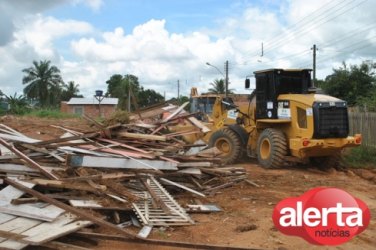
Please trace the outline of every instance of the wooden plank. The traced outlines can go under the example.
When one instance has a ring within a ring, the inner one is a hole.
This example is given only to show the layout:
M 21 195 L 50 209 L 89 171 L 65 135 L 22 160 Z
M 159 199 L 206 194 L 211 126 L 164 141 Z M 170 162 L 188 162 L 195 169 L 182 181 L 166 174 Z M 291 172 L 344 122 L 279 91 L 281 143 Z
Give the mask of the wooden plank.
M 142 158 L 154 159 L 156 157 L 151 153 L 147 153 L 133 152 L 126 150 L 117 149 L 105 148 L 99 148 L 95 146 L 91 145 L 81 145 L 80 148 L 99 151 L 108 153 L 113 154 L 119 155 L 127 157 Z
M 55 219 L 61 214 L 65 211 L 57 207 L 53 207 L 49 206 L 44 208 L 38 208 L 27 204 L 15 205 L 10 204 L 6 202 L 0 200 L 0 212 L 1 212 L 13 215 L 40 220 L 47 221 L 51 221 Z
M 142 238 L 147 238 L 151 232 L 153 227 L 151 226 L 143 226 L 145 227 L 141 227 L 143 228 L 139 231 L 138 236 Z
M 70 166 L 75 167 L 91 167 L 95 168 L 126 169 L 147 169 L 170 170 L 178 170 L 177 164 L 171 162 L 156 160 L 141 160 L 120 158 L 108 157 L 80 156 L 82 155 L 70 155 L 67 162 Z
M 55 153 L 48 150 L 47 149 L 34 146 L 34 145 L 24 143 L 22 144 L 21 145 L 21 146 L 26 148 L 29 149 L 33 150 L 33 151 L 42 153 L 47 154 L 55 158 L 61 162 L 65 162 L 65 159 Z
M 206 197 L 206 195 L 204 195 L 204 194 L 192 189 L 178 183 L 168 180 L 164 178 L 161 178 L 159 179 L 166 183 L 180 188 L 197 195 L 202 197 Z
M 92 200 L 69 200 L 69 202 L 72 206 L 77 207 L 85 208 L 90 207 L 90 208 L 95 207 L 104 207 L 96 201 Z
M 106 186 L 102 185 L 98 185 L 97 187 L 98 189 L 93 188 L 93 187 L 88 184 L 83 182 L 75 183 L 70 181 L 54 180 L 48 180 L 44 179 L 34 178 L 35 179 L 30 179 L 29 181 L 35 184 L 42 186 L 53 187 L 58 188 L 62 188 L 76 190 L 80 190 L 85 191 L 94 192 L 97 190 L 101 191 L 105 191 L 107 189 Z
M 10 220 L 12 220 L 16 218 L 16 216 L 11 215 L 3 213 L 0 213 L 0 224 L 2 224 Z
M 3 139 L 13 141 L 27 143 L 32 143 L 39 142 L 39 140 L 34 139 L 23 136 L 19 136 L 6 134 L 0 133 L 0 139 L 3 140 Z
M 201 132 L 206 133 L 210 132 L 211 130 L 211 129 L 204 125 L 204 124 L 194 117 L 188 117 L 189 122 L 190 122 L 201 130 Z
M 201 175 L 202 173 L 200 169 L 196 168 L 185 168 L 185 169 L 177 171 L 177 173 L 184 174 L 197 175 Z
M 10 185 L 6 186 L 8 187 L 3 188 L 0 192 L 0 201 L 10 204 L 13 199 L 16 199 L 20 197 L 24 194 L 24 192 Z M 35 184 L 18 180 L 19 179 L 12 178 L 14 181 L 19 183 L 29 188 L 31 188 L 35 186 Z
M 162 120 L 162 123 L 168 122 L 171 119 L 180 113 L 189 103 L 190 102 L 186 102 L 183 104 L 177 109 L 167 117 L 166 118 Z
M 38 141 L 33 144 L 37 145 L 46 145 L 55 143 L 59 143 L 64 142 L 77 140 L 81 139 L 94 138 L 100 135 L 100 133 L 99 132 L 95 132 L 93 133 L 89 133 L 85 134 L 77 135 L 61 138 L 52 139 L 50 140 Z
M 57 179 L 59 178 L 49 172 L 36 162 L 31 159 L 24 154 L 13 146 L 8 143 L 1 138 L 0 139 L 0 143 L 6 147 L 14 153 L 25 161 L 27 165 L 38 170 L 49 179 Z
M 70 180 L 74 181 L 93 180 L 104 180 L 123 179 L 131 179 L 136 178 L 136 174 L 131 174 L 120 172 L 115 172 L 117 173 L 101 174 L 91 175 L 75 177 L 62 178 L 59 180 L 66 181 L 70 181 Z
M 8 178 L 5 178 L 4 181 L 10 185 L 14 186 L 16 188 L 21 190 L 46 202 L 54 205 L 59 207 L 80 217 L 84 219 L 89 220 L 95 223 L 96 224 L 126 235 L 131 238 L 135 238 L 138 237 L 129 232 L 124 229 L 122 229 L 113 224 L 106 221 L 98 217 L 94 216 L 89 213 L 80 210 L 65 204 L 57 200 L 51 198 L 38 192 L 38 191 L 28 188 Z
M 51 241 L 43 244 L 42 246 L 45 247 L 57 250 L 91 250 L 91 248 L 88 248 L 71 244 L 61 242 L 57 241 Z
M 93 223 L 90 221 L 85 221 L 81 220 L 79 221 L 75 221 L 76 216 L 69 215 L 65 216 L 62 216 L 58 219 L 52 223 L 44 223 L 29 230 L 24 232 L 22 235 L 28 236 L 22 240 L 32 245 L 39 245 L 51 240 L 62 236 L 78 230 L 79 229 L 87 226 Z
M 145 180 L 141 180 L 145 187 L 148 191 L 151 197 L 156 204 L 162 209 L 165 214 L 171 214 L 171 210 L 170 209 L 158 195 L 150 186 Z
M 46 242 L 70 233 L 78 230 L 83 227 L 92 224 L 88 221 L 76 221 L 76 217 L 71 214 L 64 214 L 54 221 L 50 222 L 40 223 L 32 227 L 28 227 L 24 226 L 16 231 L 0 231 L 0 235 L 4 235 L 8 234 L 9 240 L 5 241 L 0 244 L 1 249 L 20 249 L 25 247 L 29 244 L 36 245 L 44 244 Z
M 31 173 L 39 173 L 39 171 L 35 169 L 25 166 L 26 165 L 8 163 L 0 163 L 0 172 L 13 173 L 22 173 L 26 174 Z
M 130 149 L 141 153 L 147 154 L 151 153 L 150 152 L 140 149 L 136 147 L 131 146 L 124 143 L 121 143 L 117 141 L 107 139 L 103 138 L 98 138 L 97 140 L 105 142 L 118 146 Z
M 123 137 L 136 139 L 151 140 L 161 141 L 165 141 L 167 140 L 166 136 L 153 135 L 145 134 L 134 133 L 126 132 L 119 132 L 118 131 L 117 136 Z
M 182 162 L 178 164 L 178 167 L 212 167 L 213 165 L 213 163 L 211 162 Z
M 161 246 L 157 249 L 164 249 L 168 247 L 172 249 L 176 248 L 185 249 L 220 250 L 258 250 L 254 248 L 244 247 L 237 247 L 226 245 L 214 245 L 188 242 L 180 241 L 171 241 L 151 239 L 146 239 L 142 240 L 138 239 L 130 239 L 126 237 L 122 236 L 115 235 L 103 234 L 88 232 L 80 232 L 74 233 L 81 236 L 99 239 L 110 240 L 123 241 L 128 242 L 145 244 L 138 249 L 148 249 L 152 246 Z

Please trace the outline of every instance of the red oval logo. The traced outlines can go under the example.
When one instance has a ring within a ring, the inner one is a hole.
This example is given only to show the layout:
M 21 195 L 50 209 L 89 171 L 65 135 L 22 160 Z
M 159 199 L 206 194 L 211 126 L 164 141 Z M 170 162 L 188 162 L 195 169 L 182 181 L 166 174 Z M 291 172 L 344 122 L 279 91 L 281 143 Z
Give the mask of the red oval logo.
M 319 187 L 310 190 L 298 197 L 293 197 L 282 200 L 275 206 L 272 217 L 275 227 L 284 234 L 297 236 L 301 237 L 310 243 L 318 245 L 340 245 L 350 240 L 356 235 L 365 230 L 370 222 L 370 211 L 366 204 L 361 200 L 338 188 L 331 188 Z

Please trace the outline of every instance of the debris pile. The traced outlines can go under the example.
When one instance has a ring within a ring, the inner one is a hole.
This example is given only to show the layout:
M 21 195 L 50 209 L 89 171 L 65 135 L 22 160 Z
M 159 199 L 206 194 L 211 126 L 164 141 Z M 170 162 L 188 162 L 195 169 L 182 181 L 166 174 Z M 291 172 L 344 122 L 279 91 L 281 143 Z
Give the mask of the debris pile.
M 2 186 L 0 193 L 0 249 L 21 249 L 29 245 L 49 246 L 63 243 L 55 240 L 61 237 L 84 228 L 86 233 L 95 233 L 98 227 L 134 239 L 145 239 L 154 227 L 161 227 L 190 225 L 195 223 L 188 213 L 207 210 L 216 212 L 219 208 L 214 205 L 190 204 L 184 207 L 176 201 L 176 197 L 187 194 L 197 197 L 213 195 L 222 189 L 246 180 L 245 170 L 240 167 L 221 166 L 218 149 L 203 149 L 203 144 L 188 145 L 179 138 L 184 134 L 205 133 L 211 130 L 191 115 L 183 111 L 187 103 L 179 107 L 168 105 L 152 107 L 129 117 L 130 122 L 126 124 L 118 123 L 106 126 L 86 116 L 85 118 L 96 127 L 91 131 L 77 131 L 56 125 L 65 132 L 62 137 L 50 140 L 39 140 L 31 138 L 5 125 L 0 124 L 0 142 L 1 146 L 0 167 Z M 168 125 L 182 119 L 192 124 L 192 129 L 176 132 L 169 132 Z M 139 233 L 135 233 L 134 227 L 142 227 Z

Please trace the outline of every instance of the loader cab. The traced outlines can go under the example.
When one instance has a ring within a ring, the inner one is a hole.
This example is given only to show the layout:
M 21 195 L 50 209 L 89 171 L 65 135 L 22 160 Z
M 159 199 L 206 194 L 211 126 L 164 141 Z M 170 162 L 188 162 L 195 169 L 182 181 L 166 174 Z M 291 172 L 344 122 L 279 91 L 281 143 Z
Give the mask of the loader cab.
M 280 69 L 270 69 L 255 72 L 256 86 L 255 92 L 256 96 L 256 119 L 278 119 L 277 111 L 278 107 L 277 99 L 280 94 L 307 94 L 311 85 L 311 69 L 306 69 L 286 70 Z M 246 81 L 246 87 L 250 87 L 249 78 Z M 283 105 L 288 105 L 288 103 L 283 103 Z

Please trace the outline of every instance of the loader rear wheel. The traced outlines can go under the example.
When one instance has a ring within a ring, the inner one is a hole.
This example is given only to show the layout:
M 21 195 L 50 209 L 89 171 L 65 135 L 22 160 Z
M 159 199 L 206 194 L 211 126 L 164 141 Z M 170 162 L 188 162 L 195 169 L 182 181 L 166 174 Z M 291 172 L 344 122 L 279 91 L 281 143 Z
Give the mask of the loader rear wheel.
M 219 130 L 212 134 L 212 135 L 209 141 L 209 146 L 212 147 L 216 147 L 222 152 L 221 159 L 223 163 L 228 164 L 234 163 L 242 157 L 242 144 L 241 140 L 237 134 L 233 131 L 232 130 L 227 128 L 222 128 L 224 129 Z
M 263 131 L 260 135 L 258 139 L 257 146 L 257 154 L 258 160 L 261 165 L 266 168 L 277 168 L 282 166 L 285 162 L 284 158 L 287 154 L 287 141 L 285 135 L 280 131 L 276 129 L 268 128 Z

